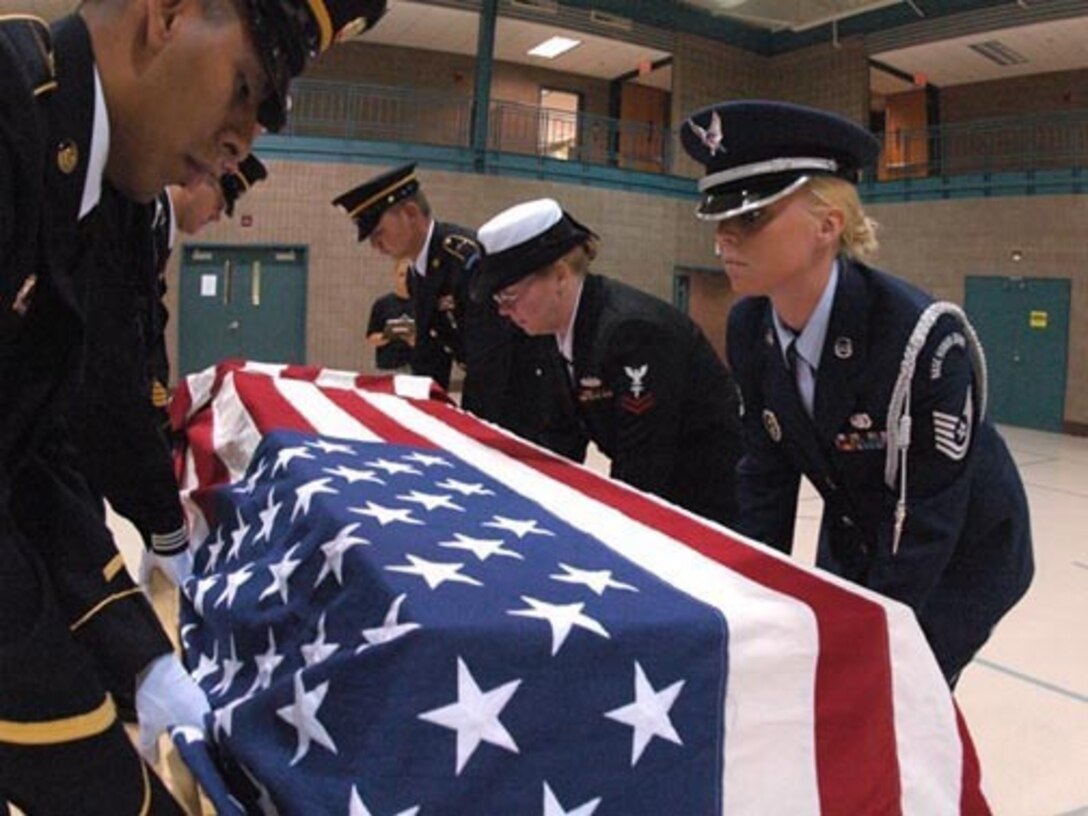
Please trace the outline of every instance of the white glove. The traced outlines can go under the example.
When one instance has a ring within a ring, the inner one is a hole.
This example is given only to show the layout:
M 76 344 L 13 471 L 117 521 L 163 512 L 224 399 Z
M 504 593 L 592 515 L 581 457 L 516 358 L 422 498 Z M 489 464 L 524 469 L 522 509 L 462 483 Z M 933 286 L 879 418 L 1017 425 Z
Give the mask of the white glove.
M 172 653 L 156 658 L 138 679 L 135 702 L 139 725 L 137 747 L 148 762 L 154 764 L 158 759 L 158 737 L 163 730 L 171 726 L 192 726 L 205 733 L 205 717 L 211 709 L 203 691 L 186 671 L 177 656 Z
M 157 569 L 176 587 L 181 587 L 185 580 L 190 577 L 193 571 L 193 555 L 189 549 L 185 549 L 173 555 L 161 555 L 152 550 L 145 550 L 142 555 L 139 572 L 141 586 L 150 587 L 151 570 Z

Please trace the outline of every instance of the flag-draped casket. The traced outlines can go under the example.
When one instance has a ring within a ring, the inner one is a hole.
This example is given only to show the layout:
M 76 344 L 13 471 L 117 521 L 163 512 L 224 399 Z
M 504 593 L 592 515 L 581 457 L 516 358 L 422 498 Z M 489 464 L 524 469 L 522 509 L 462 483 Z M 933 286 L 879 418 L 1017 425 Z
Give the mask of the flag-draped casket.
M 659 500 L 542 451 L 462 412 L 415 378 L 374 378 L 310 368 L 228 363 L 188 378 L 175 398 L 174 417 L 185 433 L 182 485 L 192 522 L 195 572 L 184 588 L 181 634 L 187 663 L 215 709 L 206 741 L 183 731 L 174 736 L 202 777 L 213 765 L 223 777 L 205 782 L 221 811 L 302 814 L 599 814 L 985 814 L 974 748 L 910 610 L 805 567 Z

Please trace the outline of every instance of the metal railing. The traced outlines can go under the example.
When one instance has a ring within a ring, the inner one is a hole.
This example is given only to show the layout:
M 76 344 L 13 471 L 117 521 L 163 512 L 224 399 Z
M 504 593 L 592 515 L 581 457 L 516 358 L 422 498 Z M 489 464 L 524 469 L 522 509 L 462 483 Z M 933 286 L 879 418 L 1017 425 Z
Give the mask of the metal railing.
M 1058 170 L 1088 167 L 1088 110 L 1064 113 L 981 120 L 883 134 L 884 148 L 874 178 L 884 181 L 1017 171 Z M 473 99 L 469 96 L 415 89 L 308 80 L 293 85 L 289 135 L 376 141 L 390 141 L 463 148 L 472 148 Z M 677 131 L 650 124 L 495 100 L 490 105 L 486 150 L 666 174 L 675 173 L 674 152 L 678 143 Z

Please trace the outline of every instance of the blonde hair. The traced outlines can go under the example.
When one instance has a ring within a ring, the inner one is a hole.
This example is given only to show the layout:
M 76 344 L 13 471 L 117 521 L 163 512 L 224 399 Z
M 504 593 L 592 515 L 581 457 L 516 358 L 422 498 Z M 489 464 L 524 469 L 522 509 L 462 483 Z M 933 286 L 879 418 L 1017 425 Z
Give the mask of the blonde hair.
M 575 246 L 561 258 L 578 276 L 584 276 L 588 273 L 590 263 L 597 257 L 599 242 L 597 238 L 591 236 L 581 243 Z
M 808 182 L 807 187 L 813 200 L 812 210 L 819 211 L 831 208 L 839 210 L 844 216 L 844 225 L 840 240 L 840 251 L 852 259 L 866 260 L 874 256 L 880 247 L 876 234 L 878 227 L 877 222 L 865 214 L 856 187 L 851 183 L 841 178 L 830 176 L 815 176 Z

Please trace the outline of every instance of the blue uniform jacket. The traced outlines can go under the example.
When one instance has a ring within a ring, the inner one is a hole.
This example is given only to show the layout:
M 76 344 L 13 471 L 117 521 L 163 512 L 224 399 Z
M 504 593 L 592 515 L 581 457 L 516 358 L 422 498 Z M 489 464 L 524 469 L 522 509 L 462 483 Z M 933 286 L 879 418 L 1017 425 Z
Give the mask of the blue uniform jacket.
M 907 514 L 899 546 L 892 552 L 895 508 L 902 472 L 893 489 L 884 484 L 888 408 L 909 336 L 931 297 L 897 278 L 843 259 L 816 382 L 812 419 L 805 412 L 773 327 L 771 303 L 767 298 L 747 298 L 736 304 L 728 322 L 727 354 L 743 394 L 747 453 L 738 466 L 739 530 L 786 552 L 791 551 L 800 477 L 805 474 L 825 501 L 817 559 L 818 566 L 912 606 L 947 677 L 953 678 L 985 641 L 995 623 L 1027 591 L 1033 572 L 1028 506 L 1019 475 L 1007 447 L 988 419 L 979 418 L 981 398 L 962 323 L 952 316 L 939 317 L 919 355 L 911 385 L 912 432 L 907 464 Z

